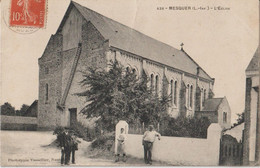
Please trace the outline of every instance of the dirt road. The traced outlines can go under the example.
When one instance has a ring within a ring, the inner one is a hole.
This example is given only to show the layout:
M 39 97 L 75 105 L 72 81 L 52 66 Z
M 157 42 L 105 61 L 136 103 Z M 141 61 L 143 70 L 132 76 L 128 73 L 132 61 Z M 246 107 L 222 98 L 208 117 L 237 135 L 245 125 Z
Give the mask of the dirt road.
M 1 131 L 1 166 L 60 166 L 60 149 L 48 146 L 50 144 L 56 139 L 56 135 L 52 135 L 52 132 L 22 131 Z M 84 152 L 90 144 L 90 142 L 83 141 L 79 145 L 79 149 L 76 153 L 76 166 L 146 166 L 142 160 L 130 158 L 126 163 L 122 162 L 115 163 L 114 160 L 104 159 L 98 159 L 88 158 Z M 160 166 L 167 165 L 161 163 L 155 162 L 152 166 Z

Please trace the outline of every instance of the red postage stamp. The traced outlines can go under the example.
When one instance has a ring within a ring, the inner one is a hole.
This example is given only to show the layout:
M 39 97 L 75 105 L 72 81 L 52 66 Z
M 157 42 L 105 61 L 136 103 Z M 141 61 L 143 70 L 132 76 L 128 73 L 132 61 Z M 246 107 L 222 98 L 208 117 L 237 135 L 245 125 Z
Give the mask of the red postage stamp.
M 11 0 L 10 20 L 10 26 L 16 26 L 31 27 L 35 27 L 42 28 L 45 26 L 46 10 L 46 0 Z

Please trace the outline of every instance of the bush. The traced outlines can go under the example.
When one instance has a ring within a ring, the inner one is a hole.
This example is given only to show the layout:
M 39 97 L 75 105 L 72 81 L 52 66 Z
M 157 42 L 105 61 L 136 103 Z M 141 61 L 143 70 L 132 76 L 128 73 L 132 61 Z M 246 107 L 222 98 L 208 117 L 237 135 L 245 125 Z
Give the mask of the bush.
M 162 124 L 160 124 L 160 131 L 162 135 L 167 136 L 187 137 L 203 138 L 207 138 L 207 130 L 210 124 L 210 121 L 206 118 L 193 118 L 179 117 L 177 118 L 165 117 L 163 120 Z
M 91 147 L 94 148 L 101 149 L 109 151 L 111 151 L 114 144 L 115 136 L 115 132 L 111 132 L 103 134 L 98 137 L 97 138 L 97 139 L 92 142 Z
M 83 124 L 79 122 L 75 122 L 69 129 L 73 131 L 77 137 L 81 138 L 87 141 L 91 141 L 93 140 L 100 135 L 100 131 L 95 127 L 87 127 L 83 125 Z M 57 126 L 54 130 L 53 135 L 57 135 L 57 139 L 59 143 L 59 138 L 61 134 L 65 129 L 65 128 L 61 126 Z
M 59 135 L 65 130 L 64 127 L 60 126 L 57 126 L 54 130 L 53 135 L 57 135 L 58 136 Z
M 91 141 L 93 140 L 100 135 L 100 131 L 96 128 L 98 127 L 88 127 L 84 125 L 80 122 L 78 122 L 74 123 L 71 127 L 71 129 L 75 132 L 77 137 L 81 138 L 87 141 Z

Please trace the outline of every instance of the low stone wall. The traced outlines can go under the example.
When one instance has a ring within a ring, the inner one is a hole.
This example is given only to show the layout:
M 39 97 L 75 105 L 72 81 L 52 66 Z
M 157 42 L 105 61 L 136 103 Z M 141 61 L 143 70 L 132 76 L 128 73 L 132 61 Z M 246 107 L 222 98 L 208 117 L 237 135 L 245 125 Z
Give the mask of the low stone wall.
M 33 130 L 37 130 L 37 118 L 35 117 L 29 117 L 15 116 L 11 116 L 1 115 L 1 130 Z
M 219 165 L 219 152 L 220 148 L 221 128 L 218 124 L 211 124 L 208 130 L 208 135 L 207 139 L 193 138 L 176 137 L 172 137 L 162 136 L 160 142 L 157 138 L 154 143 L 152 155 L 153 160 L 162 161 L 175 165 L 192 166 L 190 165 L 201 166 L 215 166 Z M 126 147 L 126 151 L 127 155 L 131 155 L 131 156 L 139 158 L 143 158 L 144 156 L 143 148 L 142 143 L 142 135 L 131 134 L 127 134 Z

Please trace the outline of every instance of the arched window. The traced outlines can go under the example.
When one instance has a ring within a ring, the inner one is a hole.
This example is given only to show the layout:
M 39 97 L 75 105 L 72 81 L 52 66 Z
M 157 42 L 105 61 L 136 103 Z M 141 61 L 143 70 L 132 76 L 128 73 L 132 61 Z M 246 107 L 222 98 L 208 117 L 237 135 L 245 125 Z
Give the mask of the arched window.
M 48 95 L 49 91 L 48 84 L 46 84 L 45 87 L 45 101 L 47 104 L 49 97 L 49 93 Z
M 155 80 L 155 94 L 158 95 L 158 94 L 159 90 L 158 92 L 159 88 L 159 79 L 158 75 L 156 75 Z
M 171 100 L 171 104 L 173 104 L 174 97 L 173 96 L 173 80 L 171 80 L 170 85 L 170 92 Z
M 177 81 L 175 81 L 174 84 L 174 105 L 177 106 Z
M 206 89 L 204 89 L 203 94 L 203 106 L 204 106 L 206 98 Z
M 227 121 L 227 113 L 225 112 L 223 112 L 223 123 L 226 123 Z
M 190 95 L 189 97 L 190 93 L 190 87 L 188 83 L 186 90 L 186 107 L 190 106 L 189 105 L 189 99 Z
M 154 83 L 154 76 L 155 75 L 151 74 L 151 85 L 150 86 L 153 91 Z
M 190 106 L 192 109 L 193 105 L 192 107 L 193 103 L 193 86 L 191 84 L 190 89 Z

